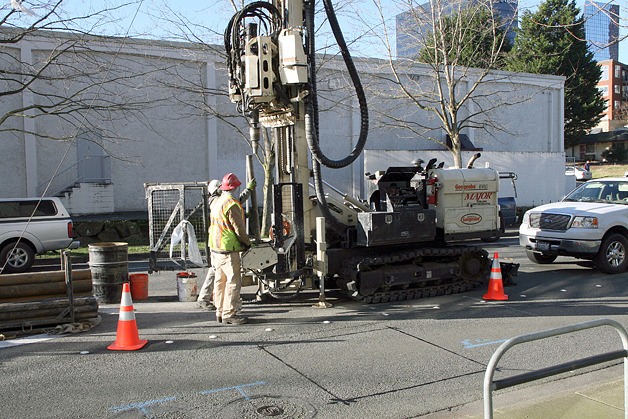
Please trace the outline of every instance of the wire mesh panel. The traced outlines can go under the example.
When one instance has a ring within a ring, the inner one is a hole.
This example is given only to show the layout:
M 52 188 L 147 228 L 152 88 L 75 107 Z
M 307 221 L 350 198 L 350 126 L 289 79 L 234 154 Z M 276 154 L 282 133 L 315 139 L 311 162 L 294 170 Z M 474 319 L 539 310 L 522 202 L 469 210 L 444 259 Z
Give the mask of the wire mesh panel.
M 208 256 L 207 235 L 208 218 L 207 193 L 207 182 L 195 182 L 193 183 L 171 183 L 145 184 L 146 197 L 148 201 L 150 252 L 150 265 L 149 269 L 151 272 L 165 269 L 187 268 L 190 261 L 190 253 L 194 251 L 194 245 L 199 250 L 204 265 L 207 265 Z M 174 235 L 181 240 L 172 246 L 172 258 L 170 254 L 174 231 L 178 225 L 182 235 Z M 195 237 L 191 237 L 188 228 L 188 223 Z

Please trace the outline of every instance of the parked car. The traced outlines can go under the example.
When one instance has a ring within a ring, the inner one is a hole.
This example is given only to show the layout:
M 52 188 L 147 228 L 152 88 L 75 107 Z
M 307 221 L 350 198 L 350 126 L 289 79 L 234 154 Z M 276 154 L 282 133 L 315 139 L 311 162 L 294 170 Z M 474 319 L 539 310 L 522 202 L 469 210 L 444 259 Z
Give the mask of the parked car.
M 591 180 L 582 184 L 559 202 L 539 206 L 524 213 L 519 231 L 520 245 L 525 247 L 528 258 L 532 261 L 541 264 L 552 263 L 559 255 L 594 261 L 594 267 L 603 272 L 613 274 L 624 272 L 628 267 L 628 178 L 616 177 Z
M 568 175 L 572 175 L 576 177 L 576 180 L 582 181 L 591 180 L 592 178 L 592 172 L 581 167 L 575 166 L 566 166 L 565 169 L 565 174 Z
M 73 224 L 69 214 L 58 198 L 29 198 L 24 199 L 0 199 L 0 273 L 17 273 L 27 271 L 34 263 L 35 255 L 54 250 L 78 247 L 80 243 L 73 238 Z

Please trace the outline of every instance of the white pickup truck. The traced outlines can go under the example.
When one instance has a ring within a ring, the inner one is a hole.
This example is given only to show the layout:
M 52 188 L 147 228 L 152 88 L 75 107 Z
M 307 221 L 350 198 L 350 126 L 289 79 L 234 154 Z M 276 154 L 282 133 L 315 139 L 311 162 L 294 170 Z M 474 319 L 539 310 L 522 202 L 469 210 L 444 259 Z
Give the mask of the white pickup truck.
M 39 254 L 54 250 L 78 247 L 80 243 L 73 240 L 73 224 L 69 214 L 58 198 L 28 198 L 10 199 L 2 198 L 0 202 L 0 273 L 17 273 L 27 271 L 32 265 L 35 259 L 35 254 Z
M 620 178 L 591 179 L 573 191 L 559 202 L 538 206 L 526 212 L 523 217 L 519 232 L 520 245 L 525 247 L 528 258 L 532 261 L 541 264 L 551 263 L 559 256 L 569 256 L 580 259 L 593 260 L 596 268 L 603 272 L 613 274 L 622 273 L 628 269 L 628 178 Z

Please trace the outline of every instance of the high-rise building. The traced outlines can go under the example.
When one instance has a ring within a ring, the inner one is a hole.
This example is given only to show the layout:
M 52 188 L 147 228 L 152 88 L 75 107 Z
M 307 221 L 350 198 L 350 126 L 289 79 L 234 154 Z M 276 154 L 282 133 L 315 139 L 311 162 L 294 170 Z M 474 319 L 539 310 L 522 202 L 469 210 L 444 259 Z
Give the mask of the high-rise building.
M 614 4 L 586 0 L 584 4 L 584 11 L 583 15 L 587 42 L 590 50 L 594 55 L 595 61 L 613 60 L 618 61 L 619 57 L 619 47 L 618 43 L 619 35 L 619 6 Z
M 416 8 L 401 13 L 396 16 L 396 45 L 398 57 L 412 57 L 418 54 L 421 48 L 419 39 L 421 35 L 431 30 L 430 13 L 431 5 L 429 2 L 421 5 Z M 507 33 L 508 40 L 512 43 L 514 40 L 518 16 L 518 0 L 491 0 L 493 10 L 503 23 L 508 26 Z M 441 15 L 453 14 L 456 11 L 464 8 L 479 5 L 482 0 L 440 0 Z

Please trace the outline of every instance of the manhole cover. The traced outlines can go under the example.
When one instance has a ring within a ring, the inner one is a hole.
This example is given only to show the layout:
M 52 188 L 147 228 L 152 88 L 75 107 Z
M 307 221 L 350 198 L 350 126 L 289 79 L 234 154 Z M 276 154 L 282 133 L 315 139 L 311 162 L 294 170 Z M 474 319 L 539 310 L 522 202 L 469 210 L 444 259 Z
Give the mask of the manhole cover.
M 291 397 L 265 396 L 258 396 L 247 399 L 240 398 L 229 403 L 217 413 L 216 417 L 224 419 L 230 418 L 245 419 L 261 419 L 271 417 L 281 419 L 307 419 L 315 417 L 317 412 L 313 405 L 307 401 L 303 399 Z
M 269 406 L 263 406 L 257 409 L 257 413 L 261 414 L 263 416 L 278 416 L 284 413 L 283 409 L 278 406 L 273 405 Z

